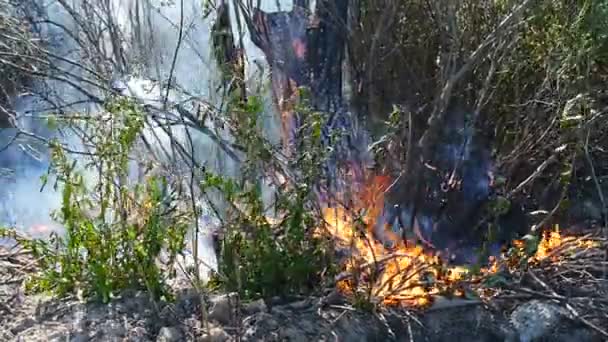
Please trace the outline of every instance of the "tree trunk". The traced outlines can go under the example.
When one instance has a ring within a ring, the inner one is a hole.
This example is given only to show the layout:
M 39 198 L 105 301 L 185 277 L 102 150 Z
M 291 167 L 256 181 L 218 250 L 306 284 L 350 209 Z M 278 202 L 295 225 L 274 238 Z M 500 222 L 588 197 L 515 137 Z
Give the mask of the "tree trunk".
M 281 117 L 283 143 L 288 152 L 292 152 L 299 123 L 298 115 L 295 111 L 295 105 L 299 99 L 298 88 L 304 87 L 310 90 L 312 109 L 324 112 L 331 116 L 329 120 L 330 124 L 338 119 L 339 113 L 343 111 L 342 90 L 342 65 L 344 58 L 345 37 L 340 27 L 340 23 L 345 21 L 349 0 L 331 1 L 327 0 L 317 1 L 316 10 L 312 14 L 308 8 L 308 1 L 299 0 L 294 2 L 294 8 L 288 12 L 266 13 L 256 9 L 249 24 L 252 40 L 264 53 L 271 68 L 273 96 Z

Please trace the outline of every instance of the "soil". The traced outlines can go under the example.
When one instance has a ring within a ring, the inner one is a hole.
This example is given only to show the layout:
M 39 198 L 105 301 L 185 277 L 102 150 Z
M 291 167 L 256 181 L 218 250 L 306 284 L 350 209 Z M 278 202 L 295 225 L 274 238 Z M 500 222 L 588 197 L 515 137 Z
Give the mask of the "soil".
M 49 296 L 25 294 L 24 281 L 33 269 L 33 260 L 25 254 L 0 248 L 0 341 L 236 341 L 238 335 L 242 341 L 473 341 L 603 341 L 594 332 L 573 320 L 561 307 L 546 301 L 534 300 L 513 305 L 488 304 L 470 300 L 451 300 L 438 297 L 433 307 L 422 311 L 383 309 L 373 312 L 356 309 L 335 291 L 330 290 L 323 296 L 239 303 L 235 294 L 211 294 L 205 297 L 207 310 L 204 319 L 200 309 L 200 296 L 183 281 L 175 283 L 177 298 L 173 303 L 152 301 L 144 292 L 129 291 L 107 304 L 87 302 L 73 298 L 56 299 Z

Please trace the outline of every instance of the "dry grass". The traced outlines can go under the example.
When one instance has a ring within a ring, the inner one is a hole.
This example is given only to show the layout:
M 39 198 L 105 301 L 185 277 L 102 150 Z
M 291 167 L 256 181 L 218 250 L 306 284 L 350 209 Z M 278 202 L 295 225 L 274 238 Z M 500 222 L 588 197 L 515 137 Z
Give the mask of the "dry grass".
M 478 290 L 485 295 L 487 301 L 500 302 L 513 305 L 520 301 L 535 299 L 541 299 L 553 301 L 563 307 L 571 316 L 602 335 L 608 337 L 608 273 L 608 260 L 607 256 L 608 240 L 602 232 L 595 232 L 585 235 L 566 237 L 553 248 L 548 249 L 541 258 L 532 258 L 523 267 L 520 258 L 514 257 L 506 259 L 501 266 L 502 272 L 508 279 L 507 283 L 497 287 L 484 287 L 477 285 Z

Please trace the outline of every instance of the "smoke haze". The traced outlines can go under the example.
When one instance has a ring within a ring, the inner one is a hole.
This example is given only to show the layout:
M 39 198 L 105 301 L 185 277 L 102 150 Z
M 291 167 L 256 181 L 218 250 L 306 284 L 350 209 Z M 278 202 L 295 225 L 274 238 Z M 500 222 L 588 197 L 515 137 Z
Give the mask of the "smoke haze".
M 214 14 L 204 18 L 205 9 L 201 0 L 183 0 L 183 13 L 179 1 L 133 0 L 23 0 L 19 9 L 29 17 L 35 30 L 45 41 L 53 67 L 48 70 L 49 77 L 35 81 L 30 90 L 12 99 L 19 129 L 0 129 L 0 149 L 0 167 L 0 224 L 15 227 L 22 233 L 36 237 L 45 237 L 52 231 L 61 232 L 61 228 L 50 217 L 50 213 L 60 207 L 60 194 L 48 186 L 42 192 L 40 177 L 46 172 L 49 165 L 48 153 L 42 140 L 56 138 L 74 150 L 82 151 L 87 150 L 78 135 L 71 131 L 60 131 L 48 128 L 47 117 L 77 113 L 96 115 L 100 111 L 99 104 L 112 88 L 123 86 L 124 93 L 139 99 L 141 103 L 161 107 L 167 81 L 171 75 L 171 84 L 182 91 L 173 91 L 169 94 L 170 102 L 178 102 L 194 97 L 216 105 L 221 99 L 217 92 L 219 74 L 210 52 L 210 26 Z M 201 133 L 191 130 L 193 149 L 199 162 L 226 175 L 236 175 L 239 167 L 213 141 Z M 247 71 L 250 86 L 264 93 L 263 74 L 268 71 L 261 53 L 249 40 L 246 33 L 244 40 L 248 58 Z M 172 156 L 162 155 L 162 146 L 168 146 L 169 136 L 159 128 L 148 127 L 144 135 L 152 141 L 157 153 L 169 164 Z M 278 125 L 273 121 L 270 101 L 267 101 L 267 115 L 264 121 L 270 137 L 278 135 Z M 209 239 L 204 237 L 198 244 L 207 263 L 214 264 L 214 258 Z M 270 1 L 262 1 L 262 9 L 269 11 L 278 9 L 289 10 L 291 1 Z M 184 127 L 175 127 L 171 132 L 184 146 L 188 146 Z M 209 213 L 200 219 L 202 227 L 215 224 Z M 180 33 L 179 22 L 183 22 L 183 40 L 173 64 Z M 89 173 L 87 177 L 94 181 L 95 174 Z M 19 131 L 29 133 L 18 135 Z M 234 10 L 231 19 L 235 20 Z

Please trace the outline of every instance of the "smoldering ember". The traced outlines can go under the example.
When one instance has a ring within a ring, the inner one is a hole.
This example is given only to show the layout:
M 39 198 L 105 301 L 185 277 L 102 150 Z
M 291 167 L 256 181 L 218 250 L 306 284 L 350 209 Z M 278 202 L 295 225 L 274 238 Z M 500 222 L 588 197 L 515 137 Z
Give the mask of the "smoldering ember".
M 608 1 L 350 0 L 0 0 L 0 341 L 608 341 L 608 117 Z

